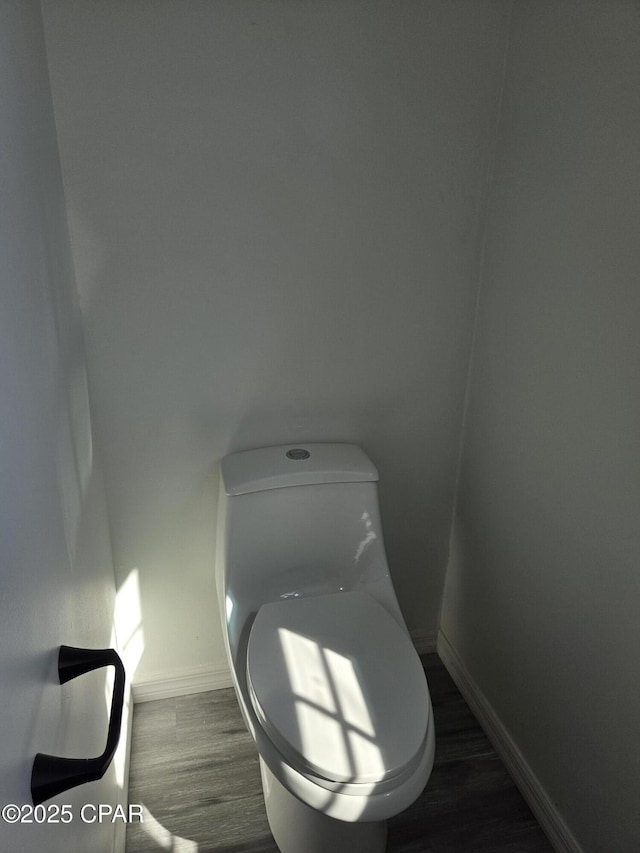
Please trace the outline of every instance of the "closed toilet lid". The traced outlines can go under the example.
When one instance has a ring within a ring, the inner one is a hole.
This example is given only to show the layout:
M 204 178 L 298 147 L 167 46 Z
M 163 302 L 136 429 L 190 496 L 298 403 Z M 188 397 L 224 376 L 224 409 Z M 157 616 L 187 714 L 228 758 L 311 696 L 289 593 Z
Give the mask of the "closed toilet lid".
M 250 633 L 247 654 L 247 676 L 253 707 L 263 728 L 285 759 L 297 769 L 331 780 L 353 783 L 374 783 L 399 775 L 418 760 L 429 720 L 430 699 L 422 665 L 406 632 L 379 603 L 363 592 L 353 591 L 328 595 L 289 599 L 263 605 L 258 612 Z

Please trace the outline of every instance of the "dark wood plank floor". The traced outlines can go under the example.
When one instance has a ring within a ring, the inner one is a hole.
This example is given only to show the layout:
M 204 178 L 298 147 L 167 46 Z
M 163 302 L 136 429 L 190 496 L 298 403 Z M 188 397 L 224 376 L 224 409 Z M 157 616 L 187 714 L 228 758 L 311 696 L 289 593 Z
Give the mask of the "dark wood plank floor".
M 177 853 L 278 853 L 265 816 L 257 757 L 252 740 L 244 728 L 233 690 L 227 689 L 135 705 L 134 712 L 129 801 L 145 806 L 144 823 L 128 825 L 127 853 L 166 851 Z M 388 853 L 553 853 L 549 843 L 436 654 L 422 657 L 432 697 L 436 729 L 436 753 L 434 769 L 425 791 L 411 808 L 389 821 Z

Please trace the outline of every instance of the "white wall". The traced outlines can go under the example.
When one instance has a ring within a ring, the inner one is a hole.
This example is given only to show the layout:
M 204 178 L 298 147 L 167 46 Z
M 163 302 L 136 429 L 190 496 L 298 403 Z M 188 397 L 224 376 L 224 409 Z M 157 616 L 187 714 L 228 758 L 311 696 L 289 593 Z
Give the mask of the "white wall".
M 57 657 L 60 644 L 102 648 L 110 645 L 115 593 L 103 489 L 93 445 L 80 318 L 76 299 L 39 3 L 17 0 L 0 4 L 0 254 L 0 484 L 0 682 L 0 803 L 31 804 L 30 777 L 36 751 L 80 758 L 100 754 L 106 742 L 108 712 L 104 669 L 61 687 L 57 677 Z M 18 851 L 113 850 L 114 825 L 84 825 L 78 813 L 83 803 L 113 803 L 122 796 L 114 764 L 102 781 L 71 790 L 54 801 L 71 804 L 75 811 L 71 824 L 12 825 L 0 821 L 0 849 Z
M 482 215 L 502 74 L 510 2 L 314 2 L 235 2 L 100 2 L 44 0 L 45 25 L 62 163 L 106 480 L 116 562 L 122 580 L 138 568 L 145 644 L 138 679 L 224 665 L 213 579 L 216 462 L 232 449 L 306 440 L 348 440 L 362 444 L 380 467 L 382 508 L 393 577 L 410 628 L 416 638 L 434 638 L 446 562 L 463 397 L 474 311 Z
M 488 230 L 456 522 L 442 618 L 443 631 L 586 853 L 632 853 L 640 848 L 638 789 L 640 774 L 640 572 L 640 392 L 640 240 L 640 17 L 636 3 L 521 2 L 515 4 Z

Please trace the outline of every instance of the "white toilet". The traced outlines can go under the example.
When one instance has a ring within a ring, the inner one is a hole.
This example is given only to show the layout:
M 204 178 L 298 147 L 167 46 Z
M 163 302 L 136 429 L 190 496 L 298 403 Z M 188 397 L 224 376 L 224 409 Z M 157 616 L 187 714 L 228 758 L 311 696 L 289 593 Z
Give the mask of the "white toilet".
M 308 444 L 265 448 L 229 455 L 222 461 L 217 537 L 216 576 L 227 654 L 241 711 L 259 752 L 265 802 L 270 827 L 281 853 L 382 853 L 386 846 L 386 819 L 408 807 L 421 793 L 432 770 L 435 741 L 431 702 L 423 669 L 406 629 L 392 585 L 384 548 L 377 496 L 377 469 L 359 447 L 345 444 Z

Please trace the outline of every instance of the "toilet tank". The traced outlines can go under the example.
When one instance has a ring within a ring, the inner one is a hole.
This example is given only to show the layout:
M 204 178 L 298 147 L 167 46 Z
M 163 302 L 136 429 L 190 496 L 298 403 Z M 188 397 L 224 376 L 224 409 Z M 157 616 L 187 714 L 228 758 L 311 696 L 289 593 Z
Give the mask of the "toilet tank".
M 221 463 L 221 471 L 226 495 L 231 496 L 299 485 L 314 485 L 326 483 L 369 482 L 378 480 L 377 469 L 363 451 L 355 445 L 323 443 L 300 446 L 278 446 L 247 451 L 233 454 L 224 458 Z
M 234 609 L 242 611 L 241 623 L 264 603 L 285 598 L 365 588 L 397 616 L 397 602 L 390 582 L 380 519 L 377 488 L 378 473 L 372 462 L 358 446 L 347 444 L 306 444 L 298 446 L 279 446 L 233 454 L 222 460 L 218 518 L 216 571 L 219 596 L 227 611 Z

